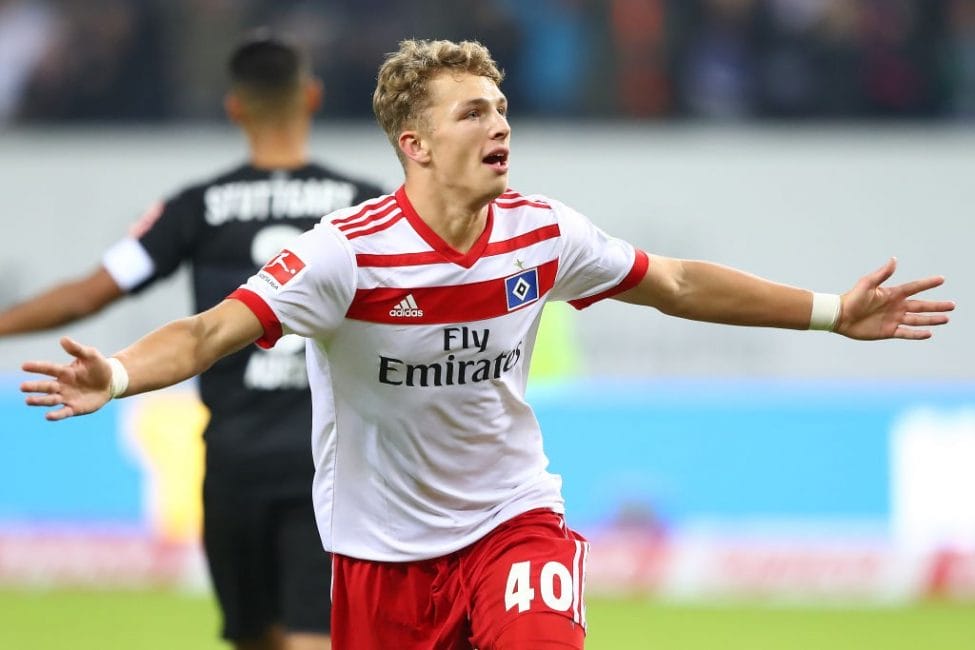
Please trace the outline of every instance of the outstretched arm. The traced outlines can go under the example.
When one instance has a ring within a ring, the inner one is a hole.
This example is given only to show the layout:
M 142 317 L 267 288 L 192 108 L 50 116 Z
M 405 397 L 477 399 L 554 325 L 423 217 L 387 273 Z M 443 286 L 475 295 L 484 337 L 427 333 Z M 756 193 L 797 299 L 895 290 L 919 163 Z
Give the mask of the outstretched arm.
M 102 265 L 87 276 L 59 284 L 33 297 L 0 312 L 0 336 L 40 331 L 67 324 L 96 313 L 124 295 L 122 290 Z
M 806 329 L 810 326 L 814 294 L 806 290 L 776 283 L 727 267 L 713 263 L 652 256 L 645 278 L 637 286 L 616 297 L 622 301 L 654 307 L 667 314 L 695 320 L 738 325 Z M 955 308 L 953 302 L 914 299 L 916 294 L 941 285 L 944 279 L 937 276 L 890 287 L 881 285 L 892 276 L 897 262 L 892 258 L 880 269 L 861 278 L 852 289 L 841 296 L 841 307 L 834 331 L 854 339 L 871 340 L 891 338 L 924 339 L 931 337 L 929 327 L 948 323 L 947 312 Z
M 263 332 L 260 320 L 245 306 L 236 300 L 229 299 L 200 314 L 171 322 L 149 334 L 114 356 L 122 365 L 128 377 L 127 388 L 116 396 L 131 395 L 172 385 L 203 372 L 219 359 L 240 349 L 259 338 Z M 51 379 L 25 381 L 20 390 L 30 394 L 25 401 L 31 406 L 60 406 L 45 415 L 48 420 L 57 420 L 96 411 L 112 398 L 112 365 L 96 348 L 82 345 L 66 337 L 60 341 L 64 350 L 74 357 L 73 361 L 64 364 L 42 361 L 25 362 L 22 366 L 25 371 L 46 375 Z

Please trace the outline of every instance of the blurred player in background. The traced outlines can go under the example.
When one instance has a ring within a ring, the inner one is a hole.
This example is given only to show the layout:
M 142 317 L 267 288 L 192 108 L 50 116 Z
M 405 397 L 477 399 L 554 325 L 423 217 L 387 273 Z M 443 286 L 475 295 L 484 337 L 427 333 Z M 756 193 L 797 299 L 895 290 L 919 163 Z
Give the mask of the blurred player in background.
M 249 142 L 250 161 L 210 180 L 187 187 L 168 200 L 154 204 L 125 237 L 106 252 L 99 267 L 89 275 L 55 287 L 0 314 L 0 336 L 50 329 L 93 314 L 125 295 L 139 291 L 174 272 L 184 262 L 191 262 L 196 310 L 207 310 L 231 293 L 286 242 L 315 225 L 324 215 L 381 194 L 379 187 L 359 182 L 309 160 L 307 144 L 313 113 L 321 106 L 322 88 L 302 53 L 287 41 L 261 36 L 242 43 L 229 59 L 230 90 L 225 99 L 226 114 L 240 127 Z M 330 558 L 323 550 L 312 510 L 311 404 L 302 338 L 287 337 L 273 350 L 252 348 L 227 356 L 201 375 L 198 390 L 211 415 L 205 432 L 204 541 L 210 571 L 224 618 L 223 635 L 242 650 L 283 648 L 307 650 L 329 648 L 330 600 Z
M 609 296 L 688 319 L 740 325 L 831 330 L 855 339 L 928 339 L 928 327 L 945 323 L 954 303 L 913 299 L 913 294 L 941 285 L 939 276 L 887 288 L 895 261 L 866 276 L 842 297 L 781 285 L 718 264 L 653 256 L 606 234 L 565 204 L 539 195 L 521 195 L 508 188 L 510 130 L 499 70 L 487 50 L 475 42 L 405 41 L 383 64 L 372 104 L 405 170 L 405 184 L 394 193 L 329 215 L 319 226 L 292 241 L 224 302 L 201 314 L 168 324 L 106 360 L 96 349 L 62 338 L 72 363 L 27 362 L 23 369 L 51 376 L 22 384 L 29 405 L 58 407 L 46 415 L 52 421 L 94 411 L 114 397 L 152 390 L 184 380 L 253 342 L 270 348 L 286 333 L 306 336 L 314 401 L 315 507 L 323 542 L 333 555 L 333 644 L 348 650 L 551 650 L 583 647 L 585 631 L 583 592 L 588 543 L 565 525 L 560 477 L 548 472 L 538 424 L 523 395 L 539 319 L 546 300 L 567 301 L 581 309 Z

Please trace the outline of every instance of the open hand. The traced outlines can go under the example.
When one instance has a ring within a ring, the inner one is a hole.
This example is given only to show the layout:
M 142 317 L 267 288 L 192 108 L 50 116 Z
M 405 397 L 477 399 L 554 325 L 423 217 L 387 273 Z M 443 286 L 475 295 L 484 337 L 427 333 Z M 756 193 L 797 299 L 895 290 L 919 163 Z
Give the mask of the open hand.
M 21 392 L 30 393 L 26 399 L 27 404 L 33 406 L 61 406 L 45 414 L 47 420 L 59 420 L 96 411 L 110 400 L 111 367 L 105 357 L 94 347 L 84 346 L 66 336 L 60 340 L 61 347 L 75 358 L 70 363 L 64 364 L 42 361 L 28 361 L 21 366 L 24 371 L 45 375 L 53 379 L 26 381 L 21 384 Z
M 946 313 L 954 309 L 954 302 L 913 299 L 914 295 L 943 284 L 944 277 L 935 276 L 895 286 L 887 287 L 881 285 L 892 276 L 896 268 L 896 258 L 891 258 L 883 267 L 861 278 L 851 290 L 842 296 L 842 304 L 839 322 L 835 331 L 853 339 L 872 340 L 895 338 L 917 340 L 930 338 L 932 333 L 929 327 L 945 324 L 949 319 Z

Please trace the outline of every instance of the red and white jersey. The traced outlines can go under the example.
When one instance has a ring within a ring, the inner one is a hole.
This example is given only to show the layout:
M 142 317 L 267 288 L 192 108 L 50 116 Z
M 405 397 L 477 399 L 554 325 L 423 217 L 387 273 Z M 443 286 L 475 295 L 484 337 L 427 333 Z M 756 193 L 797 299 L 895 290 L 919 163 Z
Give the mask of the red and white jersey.
M 635 285 L 646 274 L 647 254 L 598 230 L 589 220 L 561 203 L 542 197 L 507 192 L 490 204 L 485 231 L 468 253 L 451 250 L 417 215 L 402 188 L 394 194 L 337 211 L 297 239 L 230 296 L 246 303 L 264 324 L 263 347 L 289 332 L 307 337 L 307 362 L 314 403 L 312 448 L 316 470 L 312 494 L 325 549 L 351 557 L 381 561 L 410 561 L 442 556 L 469 545 L 506 520 L 538 507 L 562 512 L 561 478 L 548 472 L 539 425 L 524 395 L 534 340 L 545 300 L 568 300 L 579 308 Z

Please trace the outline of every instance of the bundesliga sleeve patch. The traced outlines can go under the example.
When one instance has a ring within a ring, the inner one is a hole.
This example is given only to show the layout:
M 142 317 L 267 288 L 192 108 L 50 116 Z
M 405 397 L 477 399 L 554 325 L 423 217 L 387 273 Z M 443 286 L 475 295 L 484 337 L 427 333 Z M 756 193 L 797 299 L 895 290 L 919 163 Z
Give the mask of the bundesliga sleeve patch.
M 277 289 L 286 284 L 299 274 L 306 266 L 304 262 L 294 253 L 285 248 L 262 268 L 259 276 Z
M 505 291 L 508 311 L 514 310 L 538 300 L 539 294 L 538 272 L 536 268 L 533 268 L 509 277 L 505 279 Z

